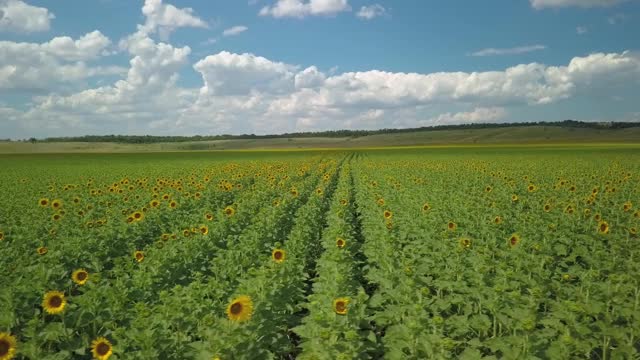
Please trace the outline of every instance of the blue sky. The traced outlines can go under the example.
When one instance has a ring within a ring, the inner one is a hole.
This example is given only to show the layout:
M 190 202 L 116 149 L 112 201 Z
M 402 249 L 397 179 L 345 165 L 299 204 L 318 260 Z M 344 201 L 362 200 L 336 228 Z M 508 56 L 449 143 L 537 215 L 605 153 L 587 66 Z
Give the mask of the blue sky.
M 431 0 L 240 0 L 199 1 L 179 0 L 102 0 L 86 1 L 0 0 L 0 138 L 118 133 L 163 134 L 268 133 L 349 128 L 407 127 L 476 122 L 554 121 L 569 118 L 591 121 L 640 121 L 640 54 L 640 0 L 509 0 L 493 1 Z

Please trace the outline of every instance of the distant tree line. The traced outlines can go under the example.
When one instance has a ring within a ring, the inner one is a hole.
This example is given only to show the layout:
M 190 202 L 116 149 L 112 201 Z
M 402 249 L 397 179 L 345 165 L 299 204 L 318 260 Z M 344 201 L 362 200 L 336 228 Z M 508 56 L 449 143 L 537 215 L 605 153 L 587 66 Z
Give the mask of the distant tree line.
M 441 125 L 425 127 L 400 129 L 358 130 L 337 130 L 310 132 L 289 133 L 269 135 L 257 135 L 253 134 L 231 135 L 227 134 L 219 135 L 174 136 L 128 135 L 90 135 L 75 137 L 51 137 L 37 141 L 52 142 L 103 142 L 137 144 L 176 142 L 208 141 L 219 140 L 250 139 L 304 138 L 319 137 L 339 138 L 346 137 L 356 138 L 365 136 L 385 134 L 408 133 L 424 131 L 459 130 L 482 129 L 514 127 L 548 126 L 553 127 L 585 128 L 598 129 L 622 129 L 640 126 L 640 123 L 628 122 L 586 122 L 571 120 L 565 120 L 560 122 L 533 122 L 511 123 L 481 123 L 454 125 Z M 32 137 L 31 142 L 36 141 Z

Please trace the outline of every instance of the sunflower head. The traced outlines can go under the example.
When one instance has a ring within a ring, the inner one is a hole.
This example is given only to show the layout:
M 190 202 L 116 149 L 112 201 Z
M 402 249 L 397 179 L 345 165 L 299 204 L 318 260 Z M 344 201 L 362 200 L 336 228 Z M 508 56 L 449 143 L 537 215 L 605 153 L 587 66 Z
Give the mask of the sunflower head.
M 626 212 L 630 211 L 632 208 L 632 203 L 629 201 L 628 201 L 623 204 L 623 211 Z
M 393 223 L 389 218 L 385 223 L 385 227 L 389 230 L 391 230 L 393 227 Z
M 568 214 L 572 214 L 574 213 L 574 209 L 573 206 L 569 205 L 565 208 L 565 212 Z
M 64 309 L 66 304 L 66 300 L 64 294 L 58 291 L 50 291 L 45 294 L 43 299 L 42 306 L 48 314 L 57 314 L 61 313 Z
M 383 217 L 386 219 L 391 219 L 393 217 L 393 213 L 389 210 L 385 210 L 383 213 Z
M 282 249 L 274 249 L 272 252 L 272 257 L 273 261 L 277 263 L 283 263 L 286 257 L 286 251 Z
M 51 219 L 54 221 L 60 221 L 62 219 L 62 215 L 60 213 L 56 213 L 52 215 Z
M 518 245 L 521 240 L 520 236 L 517 234 L 512 234 L 512 235 L 509 239 L 509 245 L 512 247 L 514 247 Z
M 139 263 L 143 261 L 145 257 L 144 252 L 138 250 L 134 252 L 134 259 Z
M 583 211 L 584 216 L 586 217 L 590 216 L 591 212 L 591 209 L 589 208 L 585 208 Z
M 543 208 L 544 212 L 549 212 L 551 209 L 551 205 L 548 203 L 546 203 Z
M 430 210 L 431 208 L 430 204 L 428 203 L 424 203 L 422 207 L 422 211 L 424 211 L 425 212 Z
M 517 195 L 515 194 L 514 193 L 511 197 L 511 199 L 513 202 L 517 202 L 519 199 Z
M 17 341 L 15 337 L 8 333 L 0 332 L 0 359 L 5 360 L 9 360 L 14 358 L 15 356 L 17 345 Z
M 113 353 L 113 347 L 111 343 L 105 337 L 99 337 L 92 341 L 91 346 L 91 351 L 94 359 L 101 360 L 107 360 Z
M 600 221 L 598 224 L 598 232 L 601 234 L 608 234 L 610 230 L 609 225 L 606 221 Z
M 377 199 L 376 203 L 380 206 L 384 206 L 385 202 L 384 198 L 380 198 L 378 199 Z
M 494 216 L 493 223 L 496 224 L 500 224 L 504 221 L 503 220 L 501 216 L 496 216 L 495 218 Z
M 199 232 L 203 235 L 207 235 L 209 231 L 208 227 L 205 225 L 203 225 L 199 227 Z
M 85 284 L 88 281 L 89 277 L 89 273 L 84 269 L 76 269 L 72 274 L 72 278 L 73 282 L 81 286 Z
M 160 205 L 160 202 L 157 200 L 155 199 L 151 201 L 150 204 L 151 207 L 156 208 Z
M 492 187 L 490 186 L 486 186 L 485 188 L 485 192 L 488 193 L 492 191 Z
M 533 192 L 537 190 L 537 187 L 533 184 L 529 184 L 527 187 L 528 192 Z
M 213 214 L 209 213 L 205 214 L 205 219 L 208 221 L 212 221 L 214 218 Z
M 338 298 L 334 299 L 333 304 L 333 308 L 336 314 L 342 315 L 346 315 L 348 311 L 348 305 L 350 301 L 349 298 L 345 298 L 341 297 L 342 298 Z
M 457 224 L 455 222 L 451 221 L 450 220 L 447 224 L 447 229 L 450 231 L 455 231 L 457 227 Z
M 596 213 L 594 216 L 594 220 L 598 222 L 600 222 L 602 218 L 600 214 Z
M 336 240 L 336 246 L 339 248 L 344 248 L 346 246 L 346 242 L 344 238 L 338 237 Z
M 39 206 L 43 207 L 47 207 L 49 204 L 49 200 L 46 198 L 43 198 L 39 199 L 39 203 L 38 201 Z
M 42 246 L 37 248 L 37 253 L 40 255 L 45 255 L 48 251 L 47 247 Z
M 460 238 L 459 240 L 459 244 L 462 249 L 468 249 L 470 248 L 472 244 L 471 239 L 464 237 L 466 238 Z
M 4 240 L 5 235 L 1 230 L 0 233 L 0 241 Z
M 235 213 L 235 209 L 231 206 L 226 206 L 224 210 L 224 214 L 229 217 L 232 217 Z
M 630 235 L 635 236 L 637 235 L 638 231 L 636 227 L 633 227 L 629 228 L 629 231 Z
M 169 208 L 174 209 L 178 206 L 177 202 L 175 201 L 171 201 L 169 204 Z
M 136 222 L 141 221 L 144 219 L 144 213 L 140 211 L 135 211 L 131 216 Z
M 242 295 L 232 300 L 227 307 L 226 312 L 227 315 L 230 320 L 238 322 L 243 322 L 248 320 L 251 318 L 253 311 L 253 303 L 250 297 L 245 295 Z
M 51 206 L 53 209 L 57 210 L 61 208 L 62 206 L 62 200 L 58 199 L 56 199 L 52 201 Z
M 299 194 L 297 189 L 296 188 L 292 188 L 290 191 L 290 192 L 293 197 L 297 197 Z

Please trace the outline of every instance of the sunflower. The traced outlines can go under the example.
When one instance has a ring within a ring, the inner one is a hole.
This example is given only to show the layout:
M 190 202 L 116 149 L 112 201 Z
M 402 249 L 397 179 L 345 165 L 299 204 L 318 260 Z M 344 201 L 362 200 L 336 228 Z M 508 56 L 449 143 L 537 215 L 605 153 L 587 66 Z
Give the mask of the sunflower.
M 346 206 L 348 204 L 348 200 L 346 199 L 342 199 L 341 198 L 340 203 L 342 206 Z
M 333 301 L 333 308 L 336 313 L 337 314 L 342 315 L 346 315 L 348 310 L 348 305 L 350 301 L 348 298 L 338 298 Z
M 99 337 L 92 341 L 91 346 L 91 351 L 94 359 L 101 360 L 107 360 L 113 353 L 113 348 L 111 343 L 105 337 Z
M 45 255 L 48 251 L 47 247 L 42 246 L 37 248 L 37 253 L 40 255 Z
M 76 269 L 72 274 L 72 281 L 81 286 L 85 284 L 88 280 L 89 276 L 88 272 L 84 269 Z
M 4 240 L 5 235 L 1 230 L 0 233 L 0 241 Z
M 145 215 L 144 214 L 144 213 L 140 211 L 136 211 L 130 216 L 133 217 L 134 221 L 138 222 L 143 220 Z
M 519 199 L 517 195 L 515 194 L 514 193 L 511 197 L 511 199 L 513 202 L 517 202 Z
M 569 214 L 573 214 L 574 212 L 574 208 L 570 205 L 569 205 L 565 208 L 565 212 Z
M 323 189 L 321 188 L 317 188 L 316 191 L 315 191 L 318 196 L 322 196 L 323 194 Z
M 551 210 L 551 205 L 548 203 L 546 203 L 543 208 L 543 211 L 546 212 L 550 212 Z
M 51 206 L 53 209 L 57 210 L 61 208 L 62 206 L 62 200 L 56 199 L 52 201 Z
M 134 259 L 139 263 L 143 261 L 145 257 L 144 252 L 137 250 L 134 253 Z
M 576 186 L 572 185 L 569 189 L 570 192 L 575 192 L 576 190 Z
M 393 222 L 391 220 L 387 220 L 385 223 L 386 228 L 389 230 L 391 230 L 393 227 Z
M 175 209 L 178 205 L 176 201 L 172 201 L 169 203 L 169 207 L 172 209 Z
M 431 208 L 430 204 L 428 203 L 424 203 L 422 207 L 422 211 L 424 211 L 425 212 L 430 210 Z
M 283 263 L 286 257 L 286 251 L 281 249 L 274 249 L 272 252 L 272 259 L 277 263 Z
M 470 248 L 472 243 L 470 238 L 460 238 L 459 240 L 459 244 L 462 249 L 468 249 Z
M 293 197 L 297 197 L 299 194 L 298 190 L 296 188 L 292 188 L 290 191 L 290 192 Z
M 9 360 L 14 358 L 15 356 L 17 345 L 17 341 L 15 337 L 8 333 L 0 332 L 0 360 Z
M 212 221 L 214 218 L 213 214 L 209 213 L 205 214 L 205 219 L 208 221 Z
M 203 226 L 200 226 L 199 230 L 202 235 L 207 235 L 209 231 L 208 227 L 205 225 L 201 225 Z
M 457 227 L 457 224 L 455 222 L 451 221 L 450 220 L 447 224 L 447 229 L 450 231 L 455 231 Z
M 160 202 L 159 201 L 154 199 L 150 202 L 150 206 L 154 208 L 158 207 L 160 204 Z
M 57 314 L 63 311 L 66 304 L 66 300 L 64 294 L 58 291 L 50 291 L 45 294 L 43 299 L 42 306 L 48 314 Z
M 635 211 L 633 215 L 635 217 L 633 218 L 640 219 L 640 210 L 636 210 L 638 211 Z
M 632 203 L 629 201 L 628 201 L 623 204 L 623 211 L 626 212 L 630 211 L 632 207 Z
M 609 225 L 606 221 L 600 221 L 598 224 L 598 232 L 601 234 L 608 234 L 610 230 Z
M 518 245 L 521 240 L 520 236 L 518 234 L 514 233 L 509 239 L 509 242 L 510 246 L 514 247 L 514 246 Z
M 226 312 L 229 319 L 233 321 L 242 322 L 249 320 L 251 318 L 253 310 L 253 303 L 250 297 L 245 295 L 242 295 L 232 300 L 227 307 Z
M 393 213 L 389 210 L 385 210 L 383 213 L 383 217 L 386 219 L 391 219 L 393 217 Z
M 490 193 L 492 191 L 492 187 L 490 186 L 486 186 L 485 188 L 485 192 L 488 193 Z
M 235 213 L 235 209 L 231 206 L 226 206 L 224 210 L 224 214 L 228 216 L 228 217 L 232 217 Z
M 61 220 L 62 216 L 61 214 L 57 213 L 55 214 L 53 214 L 51 218 L 52 218 L 53 221 L 57 221 Z
M 529 184 L 527 188 L 528 192 L 533 192 L 537 190 L 537 187 L 533 184 Z
M 600 222 L 602 218 L 600 214 L 596 213 L 594 216 L 594 220 L 598 222 Z
M 47 207 L 49 203 L 49 200 L 46 198 L 41 198 L 38 203 L 39 205 L 39 206 L 43 207 Z
M 385 202 L 386 201 L 382 198 L 378 198 L 380 199 L 376 199 L 378 200 L 376 201 L 379 206 L 384 206 Z
M 170 195 L 168 194 L 163 194 L 162 199 L 164 200 L 168 200 L 170 197 Z
M 493 220 L 494 224 L 501 224 L 503 221 L 502 217 L 500 216 L 496 216 Z
M 629 231 L 630 235 L 634 236 L 637 235 L 637 229 L 636 227 L 633 227 L 629 228 Z
M 336 246 L 339 248 L 344 248 L 346 246 L 346 242 L 344 238 L 338 237 L 336 240 Z
M 182 231 L 184 237 L 189 237 L 191 235 L 191 231 L 189 229 L 185 229 L 184 231 L 183 229 L 183 233 Z

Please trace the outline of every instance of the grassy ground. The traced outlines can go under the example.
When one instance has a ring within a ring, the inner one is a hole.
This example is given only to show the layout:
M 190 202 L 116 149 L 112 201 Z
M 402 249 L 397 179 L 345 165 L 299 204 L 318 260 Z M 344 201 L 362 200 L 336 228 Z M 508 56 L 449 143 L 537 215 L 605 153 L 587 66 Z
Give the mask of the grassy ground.
M 535 126 L 536 127 L 521 127 L 486 129 L 427 131 L 408 133 L 374 135 L 355 138 L 299 138 L 228 140 L 175 143 L 141 144 L 93 143 L 36 143 L 0 142 L 0 153 L 43 153 L 94 152 L 98 153 L 129 152 L 154 152 L 271 149 L 347 148 L 369 148 L 395 146 L 481 145 L 514 144 L 556 144 L 607 143 L 634 144 L 640 143 L 640 127 L 625 129 L 608 130 Z

